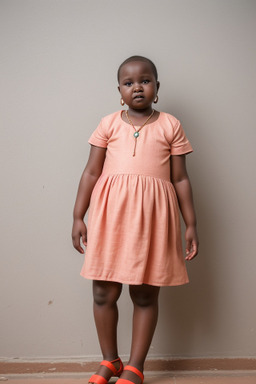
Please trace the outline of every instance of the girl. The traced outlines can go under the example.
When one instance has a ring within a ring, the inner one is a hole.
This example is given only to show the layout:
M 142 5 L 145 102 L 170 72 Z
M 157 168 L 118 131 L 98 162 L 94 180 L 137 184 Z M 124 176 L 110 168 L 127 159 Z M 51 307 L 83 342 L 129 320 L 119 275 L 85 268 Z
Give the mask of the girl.
M 178 120 L 172 115 L 154 110 L 151 105 L 158 102 L 159 83 L 156 67 L 149 59 L 139 56 L 133 56 L 124 61 L 120 66 L 118 72 L 118 89 L 121 95 L 121 105 L 126 104 L 129 108 L 104 117 L 89 139 L 91 146 L 89 159 L 80 182 L 74 210 L 74 221 L 72 233 L 73 245 L 80 253 L 84 253 L 80 240 L 87 247 L 85 261 L 81 273 L 82 277 L 93 279 L 94 316 L 101 349 L 104 358 L 96 374 L 89 379 L 90 384 L 106 384 L 112 376 L 119 376 L 117 384 L 142 384 L 144 364 L 156 326 L 158 314 L 158 298 L 160 286 L 180 285 L 189 282 L 182 250 L 179 216 L 179 207 L 186 225 L 186 260 L 192 260 L 198 253 L 198 240 L 196 228 L 196 220 L 191 188 L 185 165 L 185 154 L 192 152 L 192 148 Z M 125 368 L 118 356 L 117 339 L 117 328 L 118 316 L 117 301 L 122 291 L 122 284 L 129 284 L 129 291 L 134 306 L 132 339 L 129 363 Z M 89 205 L 88 232 L 83 219 Z

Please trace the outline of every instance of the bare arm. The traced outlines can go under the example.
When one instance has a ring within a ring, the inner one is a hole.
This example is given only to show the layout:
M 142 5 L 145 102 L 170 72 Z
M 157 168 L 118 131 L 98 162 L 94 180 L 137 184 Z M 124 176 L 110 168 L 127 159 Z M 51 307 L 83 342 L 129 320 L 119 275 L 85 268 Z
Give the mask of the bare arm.
M 173 184 L 176 191 L 177 196 L 180 208 L 186 227 L 186 232 L 185 236 L 186 242 L 186 260 L 190 260 L 194 258 L 198 253 L 198 245 L 199 245 L 196 227 L 196 217 L 193 200 L 192 190 L 189 178 L 187 173 L 186 166 L 185 155 L 181 155 L 177 156 L 171 156 L 171 181 Z
M 91 195 L 94 187 L 98 179 L 102 172 L 103 165 L 105 160 L 106 149 L 94 146 L 91 146 L 89 158 L 86 166 L 84 170 L 79 184 L 78 191 L 74 208 L 73 215 L 74 221 L 72 231 L 72 235 L 73 245 L 80 253 L 84 253 L 84 251 L 80 244 L 80 237 L 84 245 L 86 245 L 87 239 L 87 229 L 85 224 L 83 220 L 86 213 L 89 207 Z

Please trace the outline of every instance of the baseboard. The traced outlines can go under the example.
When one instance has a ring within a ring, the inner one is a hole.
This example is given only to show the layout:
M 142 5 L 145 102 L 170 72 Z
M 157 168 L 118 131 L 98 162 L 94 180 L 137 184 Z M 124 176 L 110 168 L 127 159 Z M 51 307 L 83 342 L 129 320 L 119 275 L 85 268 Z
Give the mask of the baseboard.
M 150 359 L 146 361 L 145 367 L 145 371 L 201 371 L 224 370 L 256 370 L 256 358 L 195 358 L 183 359 L 181 358 L 177 359 Z M 70 373 L 93 372 L 97 369 L 99 362 L 94 361 L 90 362 L 76 362 L 72 361 L 62 362 L 42 362 L 0 361 L 0 374 L 27 374 L 50 373 Z

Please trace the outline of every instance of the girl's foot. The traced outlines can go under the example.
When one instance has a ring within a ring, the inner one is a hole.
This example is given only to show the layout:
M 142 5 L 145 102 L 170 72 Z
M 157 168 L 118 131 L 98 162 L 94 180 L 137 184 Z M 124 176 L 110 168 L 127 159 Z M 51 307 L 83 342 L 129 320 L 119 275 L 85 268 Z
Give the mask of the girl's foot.
M 91 384 L 105 384 L 109 381 L 112 376 L 116 376 L 118 377 L 122 374 L 123 370 L 123 364 L 120 358 L 118 358 L 112 361 L 103 360 L 97 372 L 90 378 L 88 383 Z
M 124 369 L 120 379 L 115 383 L 117 384 L 142 384 L 144 380 L 144 376 L 142 372 L 133 366 L 127 365 Z

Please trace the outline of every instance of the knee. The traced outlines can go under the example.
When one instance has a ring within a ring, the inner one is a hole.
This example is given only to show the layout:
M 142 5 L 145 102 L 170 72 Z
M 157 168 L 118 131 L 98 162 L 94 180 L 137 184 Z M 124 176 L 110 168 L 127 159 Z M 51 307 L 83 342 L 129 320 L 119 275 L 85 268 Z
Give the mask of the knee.
M 98 281 L 94 281 L 93 284 L 93 294 L 94 302 L 95 304 L 100 306 L 105 305 L 115 305 L 117 301 L 120 296 L 122 288 L 122 285 L 118 283 L 111 283 Z
M 158 303 L 159 287 L 147 286 L 148 285 L 143 285 L 141 286 L 130 286 L 130 296 L 134 304 L 141 307 L 145 307 L 157 305 Z

